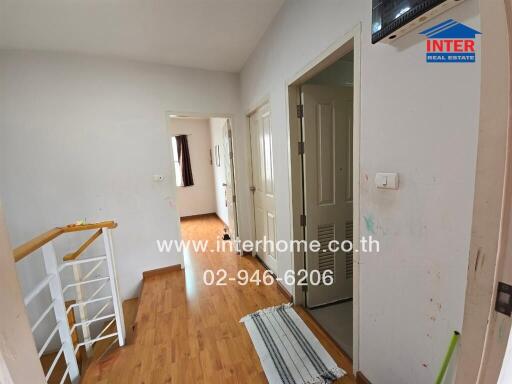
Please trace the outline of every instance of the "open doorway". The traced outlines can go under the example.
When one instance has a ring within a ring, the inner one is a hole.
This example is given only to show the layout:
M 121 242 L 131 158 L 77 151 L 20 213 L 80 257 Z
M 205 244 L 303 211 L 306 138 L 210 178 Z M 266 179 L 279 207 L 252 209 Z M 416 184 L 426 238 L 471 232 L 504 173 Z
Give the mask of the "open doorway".
M 305 298 L 305 306 L 311 314 L 349 356 L 353 356 L 353 253 L 340 249 L 334 250 L 329 245 L 333 240 L 340 244 L 346 240 L 353 241 L 353 158 L 353 50 L 300 86 L 302 113 L 301 119 L 304 143 L 302 176 L 304 181 L 303 213 L 307 219 L 304 228 L 306 241 L 318 240 L 320 244 L 319 252 L 305 252 L 305 264 L 310 276 L 312 271 L 318 270 L 322 276 L 327 270 L 333 274 L 333 283 L 329 285 L 321 285 L 310 284 L 307 288 Z
M 238 227 L 237 218 L 232 131 L 231 118 L 227 117 L 204 116 L 180 114 L 169 114 L 170 145 L 172 156 L 172 162 L 171 167 L 175 176 L 176 190 L 176 205 L 182 225 L 186 221 L 197 223 L 207 220 L 218 234 L 218 238 L 225 240 L 237 239 L 238 233 Z
M 309 243 L 315 241 L 320 245 L 319 250 L 294 251 L 294 269 L 296 274 L 305 269 L 309 277 L 307 287 L 295 287 L 296 302 L 304 307 L 346 355 L 353 359 L 354 372 L 358 370 L 358 259 L 357 248 L 359 236 L 359 157 L 360 31 L 356 28 L 341 40 L 338 45 L 331 48 L 289 82 L 288 91 L 290 126 L 291 174 L 293 236 L 294 240 L 305 240 Z M 319 284 L 313 283 L 315 273 L 323 277 L 326 272 L 333 276 L 332 284 L 326 284 L 324 279 L 319 279 Z M 347 240 L 354 242 L 354 250 L 329 245 L 341 244 Z

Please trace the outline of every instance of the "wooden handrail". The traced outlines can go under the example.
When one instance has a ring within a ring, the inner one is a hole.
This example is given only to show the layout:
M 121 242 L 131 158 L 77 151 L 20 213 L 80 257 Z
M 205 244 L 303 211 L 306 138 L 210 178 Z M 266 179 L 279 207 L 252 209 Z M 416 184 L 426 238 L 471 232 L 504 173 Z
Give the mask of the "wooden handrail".
M 19 261 L 29 254 L 33 252 L 41 247 L 45 244 L 57 237 L 63 233 L 62 229 L 58 228 L 54 228 L 54 229 L 42 234 L 27 242 L 14 249 L 13 252 L 15 262 Z
M 74 252 L 68 253 L 68 254 L 64 256 L 63 260 L 65 261 L 69 261 L 74 260 L 86 249 L 101 235 L 103 231 L 101 227 L 86 241 Z
M 83 231 L 95 229 L 108 228 L 117 228 L 117 223 L 113 221 L 103 221 L 105 222 L 81 224 L 73 224 L 62 227 L 57 227 L 40 235 L 29 241 L 17 247 L 13 251 L 15 263 L 21 260 L 26 256 L 33 252 L 62 234 L 67 233 Z M 90 244 L 89 242 L 84 249 Z
M 68 225 L 62 228 L 65 233 L 81 231 L 96 229 L 104 228 L 108 228 L 112 229 L 117 227 L 117 223 L 113 221 L 105 221 L 103 222 L 94 223 L 78 224 L 74 224 Z

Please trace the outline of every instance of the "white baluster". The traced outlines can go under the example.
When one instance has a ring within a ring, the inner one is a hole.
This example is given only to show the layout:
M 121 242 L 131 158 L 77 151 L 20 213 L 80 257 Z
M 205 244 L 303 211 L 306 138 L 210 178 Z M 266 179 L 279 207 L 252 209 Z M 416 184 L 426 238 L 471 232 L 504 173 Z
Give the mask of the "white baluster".
M 91 339 L 89 323 L 84 323 L 82 326 L 83 341 L 86 342 L 85 347 L 87 357 L 91 357 L 92 351 L 92 343 L 88 343 Z M 87 307 L 86 305 L 81 304 L 77 306 L 80 317 L 79 317 L 81 322 L 88 320 Z M 72 265 L 74 278 L 77 283 L 81 281 L 82 276 L 81 275 L 80 264 L 76 264 Z M 83 292 L 82 285 L 75 286 L 76 298 L 77 303 L 84 301 L 84 297 Z
M 110 228 L 102 228 L 104 243 L 107 259 L 107 263 L 111 289 L 116 321 L 119 345 L 122 347 L 125 342 L 125 335 L 124 318 L 121 301 L 120 300 L 115 263 L 111 233 Z
M 54 276 L 49 283 L 49 287 L 52 299 L 54 302 L 54 310 L 56 319 L 58 323 L 58 327 L 60 339 L 63 346 L 63 350 L 68 369 L 70 379 L 73 384 L 78 383 L 80 376 L 78 365 L 75 354 L 68 321 L 58 266 L 57 259 L 52 242 L 49 242 L 42 247 L 42 254 L 43 254 L 46 273 Z

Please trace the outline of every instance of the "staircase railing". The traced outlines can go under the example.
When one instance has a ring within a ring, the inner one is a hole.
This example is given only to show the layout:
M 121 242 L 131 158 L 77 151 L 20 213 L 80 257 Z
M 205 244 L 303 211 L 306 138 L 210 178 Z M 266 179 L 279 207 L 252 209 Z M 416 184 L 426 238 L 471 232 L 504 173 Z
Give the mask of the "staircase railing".
M 18 262 L 40 248 L 44 263 L 45 275 L 24 298 L 26 307 L 44 291 L 49 289 L 51 301 L 32 324 L 32 333 L 35 334 L 43 323 L 50 323 L 49 314 L 53 312 L 57 323 L 51 330 L 38 352 L 41 359 L 57 334 L 60 347 L 46 372 L 46 379 L 48 383 L 60 359 L 64 356 L 66 366 L 63 375 L 60 379 L 61 384 L 68 378 L 73 384 L 79 382 L 80 370 L 78 356 L 81 350 L 85 350 L 86 355 L 90 357 L 92 347 L 96 342 L 107 339 L 112 339 L 111 347 L 117 342 L 119 346 L 123 346 L 125 341 L 125 333 L 122 307 L 119 295 L 111 231 L 117 224 L 112 221 L 91 224 L 71 225 L 53 229 L 16 248 L 14 252 L 14 260 Z M 63 234 L 85 231 L 96 230 L 93 235 L 74 252 L 69 253 L 59 260 L 52 241 Z M 102 236 L 104 253 L 98 256 L 86 258 L 80 258 L 86 249 Z M 72 269 L 72 281 L 63 283 L 62 274 L 68 269 Z M 92 336 L 91 324 L 107 324 Z M 69 324 L 69 314 L 74 311 L 75 324 Z M 91 314 L 89 308 L 95 306 L 100 308 Z M 82 273 L 83 266 L 89 266 L 87 273 Z M 109 308 L 114 311 L 107 314 Z M 69 296 L 74 296 L 71 302 Z

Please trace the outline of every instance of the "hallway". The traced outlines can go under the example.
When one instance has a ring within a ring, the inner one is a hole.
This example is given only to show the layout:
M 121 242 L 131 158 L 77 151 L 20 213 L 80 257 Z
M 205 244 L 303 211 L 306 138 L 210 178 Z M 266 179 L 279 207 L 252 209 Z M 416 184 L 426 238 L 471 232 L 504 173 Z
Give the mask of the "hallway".
M 267 382 L 258 358 L 245 327 L 238 322 L 243 316 L 256 310 L 286 302 L 286 298 L 276 286 L 258 286 L 251 284 L 243 286 L 227 281 L 227 286 L 206 286 L 203 282 L 203 272 L 208 269 L 225 269 L 229 276 L 234 276 L 239 269 L 246 269 L 249 273 L 263 268 L 255 258 L 241 257 L 233 253 L 208 252 L 195 254 L 191 252 L 185 255 L 185 271 L 175 271 L 147 278 L 144 282 L 137 316 L 134 340 L 132 344 L 109 355 L 100 363 L 94 363 L 87 372 L 82 383 L 146 383 L 150 384 L 167 383 L 263 383 Z M 223 224 L 216 216 L 208 216 L 181 220 L 184 239 L 209 239 L 209 250 L 213 250 L 217 238 L 222 232 Z M 339 365 L 349 372 L 351 364 L 317 326 L 309 320 L 306 313 L 299 308 L 300 314 Z M 348 376 L 337 382 L 345 384 L 354 383 L 354 379 Z

